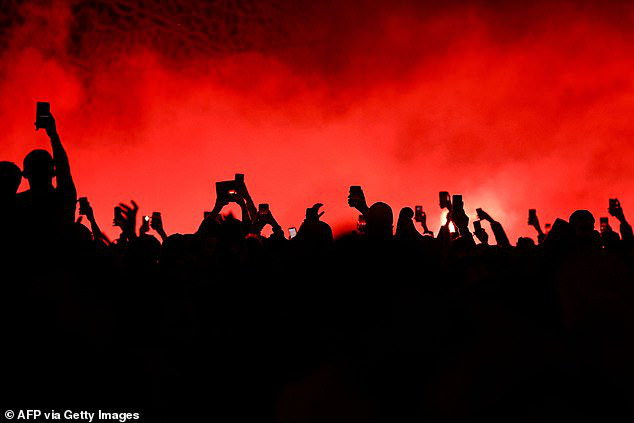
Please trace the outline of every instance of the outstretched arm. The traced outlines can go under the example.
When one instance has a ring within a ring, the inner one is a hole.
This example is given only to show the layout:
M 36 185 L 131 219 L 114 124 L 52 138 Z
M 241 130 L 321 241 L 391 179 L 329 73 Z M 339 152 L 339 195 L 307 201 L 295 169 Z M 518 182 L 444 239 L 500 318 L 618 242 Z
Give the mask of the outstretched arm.
M 544 242 L 545 236 L 544 232 L 543 232 L 538 218 L 536 213 L 535 211 L 532 215 L 529 211 L 529 217 L 528 224 L 533 227 L 537 231 L 538 237 L 538 243 L 540 244 Z
M 61 140 L 57 131 L 54 117 L 52 115 L 47 119 L 45 128 L 50 140 L 52 149 L 56 175 L 57 186 L 57 190 L 62 193 L 75 204 L 77 196 L 76 189 L 71 174 L 69 160 L 66 152 L 61 142 Z
M 160 237 L 163 243 L 166 240 L 168 236 L 164 228 L 162 219 L 162 215 L 159 213 L 153 213 L 150 224 L 151 228 L 155 230 Z
M 481 220 L 485 220 L 489 221 L 490 225 L 495 237 L 497 245 L 503 247 L 510 247 L 511 245 L 509 240 L 501 224 L 493 219 L 490 215 L 481 209 L 477 209 L 478 216 Z
M 630 242 L 634 240 L 634 236 L 632 228 L 625 218 L 624 213 L 619 201 L 616 199 L 616 204 L 608 209 L 610 214 L 618 219 L 620 223 L 620 231 L 622 240 Z
M 80 214 L 85 215 L 89 222 L 91 227 L 91 231 L 95 242 L 100 242 L 106 245 L 110 245 L 110 241 L 105 234 L 103 234 L 98 225 L 96 221 L 92 207 L 87 200 L 83 208 L 80 200 Z

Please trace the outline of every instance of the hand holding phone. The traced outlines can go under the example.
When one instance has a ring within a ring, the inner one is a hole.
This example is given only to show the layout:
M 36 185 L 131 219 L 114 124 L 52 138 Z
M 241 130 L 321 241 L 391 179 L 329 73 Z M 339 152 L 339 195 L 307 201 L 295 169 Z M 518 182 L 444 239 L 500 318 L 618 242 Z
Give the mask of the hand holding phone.
M 78 199 L 79 207 L 79 214 L 81 215 L 88 216 L 88 215 L 90 211 L 90 206 L 87 197 L 81 197 Z
M 365 232 L 366 224 L 366 220 L 364 215 L 362 214 L 360 214 L 358 218 L 357 226 L 357 230 L 362 233 Z
M 36 107 L 36 118 L 35 122 L 36 130 L 47 127 L 48 121 L 51 116 L 50 109 L 50 103 L 46 102 L 37 102 Z
M 617 198 L 613 198 L 609 200 L 609 214 L 615 217 L 621 221 L 625 218 L 624 217 L 623 211 L 621 207 L 620 202 Z
M 533 226 L 539 226 L 539 223 L 536 212 L 536 209 L 529 209 L 528 224 L 528 225 Z
M 486 212 L 481 208 L 477 208 L 476 211 L 477 215 L 480 220 L 483 220 L 492 221 L 492 219 L 488 213 Z
M 220 181 L 216 183 L 216 192 L 217 198 L 227 202 L 237 197 L 238 193 L 238 189 L 236 181 Z
M 425 221 L 426 217 L 426 215 L 424 211 L 423 212 L 423 208 L 421 205 L 417 205 L 416 207 L 415 205 L 415 213 L 414 218 L 416 222 L 421 222 Z
M 611 229 L 609 225 L 609 222 L 608 217 L 600 217 L 600 232 L 602 233 L 609 232 Z
M 356 207 L 358 207 L 365 201 L 363 192 L 361 186 L 350 186 L 348 199 L 348 203 L 350 207 L 358 208 Z
M 441 209 L 445 209 L 445 208 L 449 210 L 451 209 L 451 204 L 449 192 L 445 191 L 441 191 L 440 193 L 439 191 L 439 205 Z
M 463 200 L 462 195 L 458 194 L 454 194 L 452 200 L 452 208 L 454 212 L 458 212 L 463 210 L 464 208 Z
M 155 230 L 159 231 L 163 228 L 162 221 L 162 217 L 160 212 L 154 212 L 152 213 L 151 222 L 150 226 Z M 144 217 L 148 219 L 149 222 L 150 220 L 149 215 Z
M 148 216 L 143 216 L 142 222 L 140 228 L 139 227 L 139 232 L 141 235 L 145 234 L 149 231 L 150 227 L 150 217 Z

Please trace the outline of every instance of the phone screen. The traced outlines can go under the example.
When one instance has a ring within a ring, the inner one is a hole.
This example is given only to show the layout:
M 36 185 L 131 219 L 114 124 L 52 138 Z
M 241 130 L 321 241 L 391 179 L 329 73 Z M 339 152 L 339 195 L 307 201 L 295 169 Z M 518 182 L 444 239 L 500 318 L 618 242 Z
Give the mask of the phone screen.
M 416 221 L 420 221 L 422 219 L 423 215 L 423 207 L 419 205 L 415 206 L 415 216 L 414 216 Z
M 264 204 L 259 204 L 258 209 L 259 214 L 267 214 L 269 211 L 269 204 L 263 203 Z
M 289 232 L 289 236 L 291 239 L 295 237 L 297 234 L 296 228 L 292 227 L 288 229 Z
M 37 102 L 36 109 L 36 129 L 42 128 L 44 125 L 43 119 L 50 116 L 50 103 L 46 102 Z

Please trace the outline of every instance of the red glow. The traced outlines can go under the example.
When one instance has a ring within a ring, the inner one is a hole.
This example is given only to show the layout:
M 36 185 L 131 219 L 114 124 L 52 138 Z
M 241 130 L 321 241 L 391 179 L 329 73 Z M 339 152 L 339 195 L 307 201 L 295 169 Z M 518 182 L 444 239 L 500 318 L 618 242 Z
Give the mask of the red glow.
M 31 149 L 48 145 L 45 134 L 32 130 L 36 100 L 50 101 L 69 156 L 79 195 L 90 197 L 101 225 L 108 230 L 114 204 L 135 199 L 141 207 L 140 216 L 161 210 L 167 232 L 192 232 L 214 201 L 214 181 L 230 179 L 237 172 L 244 173 L 255 202 L 271 203 L 271 211 L 284 228 L 300 225 L 306 207 L 316 202 L 324 203 L 324 219 L 336 229 L 353 228 L 359 215 L 345 204 L 349 185 L 363 185 L 368 202 L 386 201 L 398 216 L 399 208 L 422 203 L 430 222 L 439 222 L 438 190 L 463 194 L 467 213 L 473 218 L 479 206 L 503 223 L 512 240 L 535 233 L 526 225 L 529 208 L 536 208 L 542 224 L 567 216 L 576 208 L 587 208 L 598 217 L 607 215 L 608 197 L 619 197 L 627 214 L 634 209 L 634 120 L 634 39 L 632 6 L 621 6 L 617 11 L 546 4 L 530 10 L 497 10 L 491 6 L 457 7 L 426 14 L 410 5 L 381 11 L 343 28 L 318 15 L 312 24 L 321 27 L 320 43 L 307 43 L 288 49 L 222 55 L 175 64 L 144 46 L 111 61 L 96 62 L 86 76 L 64 51 L 64 34 L 40 46 L 38 37 L 28 38 L 29 23 L 15 28 L 11 44 L 1 60 L 0 113 L 3 130 L 0 157 L 19 163 Z M 70 10 L 59 6 L 45 15 L 63 26 Z M 337 10 L 342 21 L 352 11 Z

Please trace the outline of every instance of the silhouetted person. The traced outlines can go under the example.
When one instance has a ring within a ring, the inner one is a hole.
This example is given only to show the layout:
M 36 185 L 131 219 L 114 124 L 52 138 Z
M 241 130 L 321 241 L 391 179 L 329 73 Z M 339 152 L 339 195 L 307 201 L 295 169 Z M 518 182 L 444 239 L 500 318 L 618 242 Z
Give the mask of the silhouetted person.
M 19 167 L 14 163 L 6 161 L 0 161 L 0 218 L 3 225 L 8 217 L 13 215 L 15 212 L 16 194 L 20 185 L 22 177 L 22 173 Z M 11 222 L 12 226 L 15 222 Z
M 294 240 L 301 241 L 305 241 L 315 243 L 325 243 L 330 244 L 333 240 L 332 230 L 328 224 L 320 220 L 320 217 L 325 213 L 318 210 L 322 207 L 321 203 L 317 203 L 311 207 L 306 209 L 306 218 L 300 227 Z
M 369 207 L 367 205 L 364 193 L 360 187 L 354 191 L 352 186 L 351 191 L 348 197 L 348 202 L 349 206 L 355 208 L 365 216 L 365 234 L 369 240 L 388 240 L 393 238 L 393 216 L 392 209 L 386 203 L 378 202 Z
M 393 235 L 393 215 L 391 207 L 387 204 L 382 202 L 376 202 L 367 210 L 366 217 L 366 233 L 369 240 L 379 240 L 379 241 L 392 239 Z
M 414 215 L 414 211 L 410 207 L 406 207 L 401 209 L 397 223 L 395 235 L 395 240 L 414 241 L 420 241 L 423 237 L 417 230 L 415 226 L 413 221 Z
M 572 229 L 575 243 L 578 247 L 598 248 L 600 243 L 600 237 L 598 232 L 594 230 L 595 222 L 594 216 L 588 210 L 577 210 L 572 213 L 569 219 L 569 223 Z
M 77 196 L 75 186 L 71 175 L 69 161 L 57 132 L 54 118 L 51 116 L 45 120 L 45 129 L 50 140 L 53 153 L 53 157 L 45 150 L 34 150 L 25 157 L 23 167 L 23 174 L 29 183 L 29 189 L 17 195 L 17 205 L 23 221 L 23 225 L 32 235 L 59 234 L 63 227 L 74 223 Z M 57 180 L 53 187 L 53 178 Z

